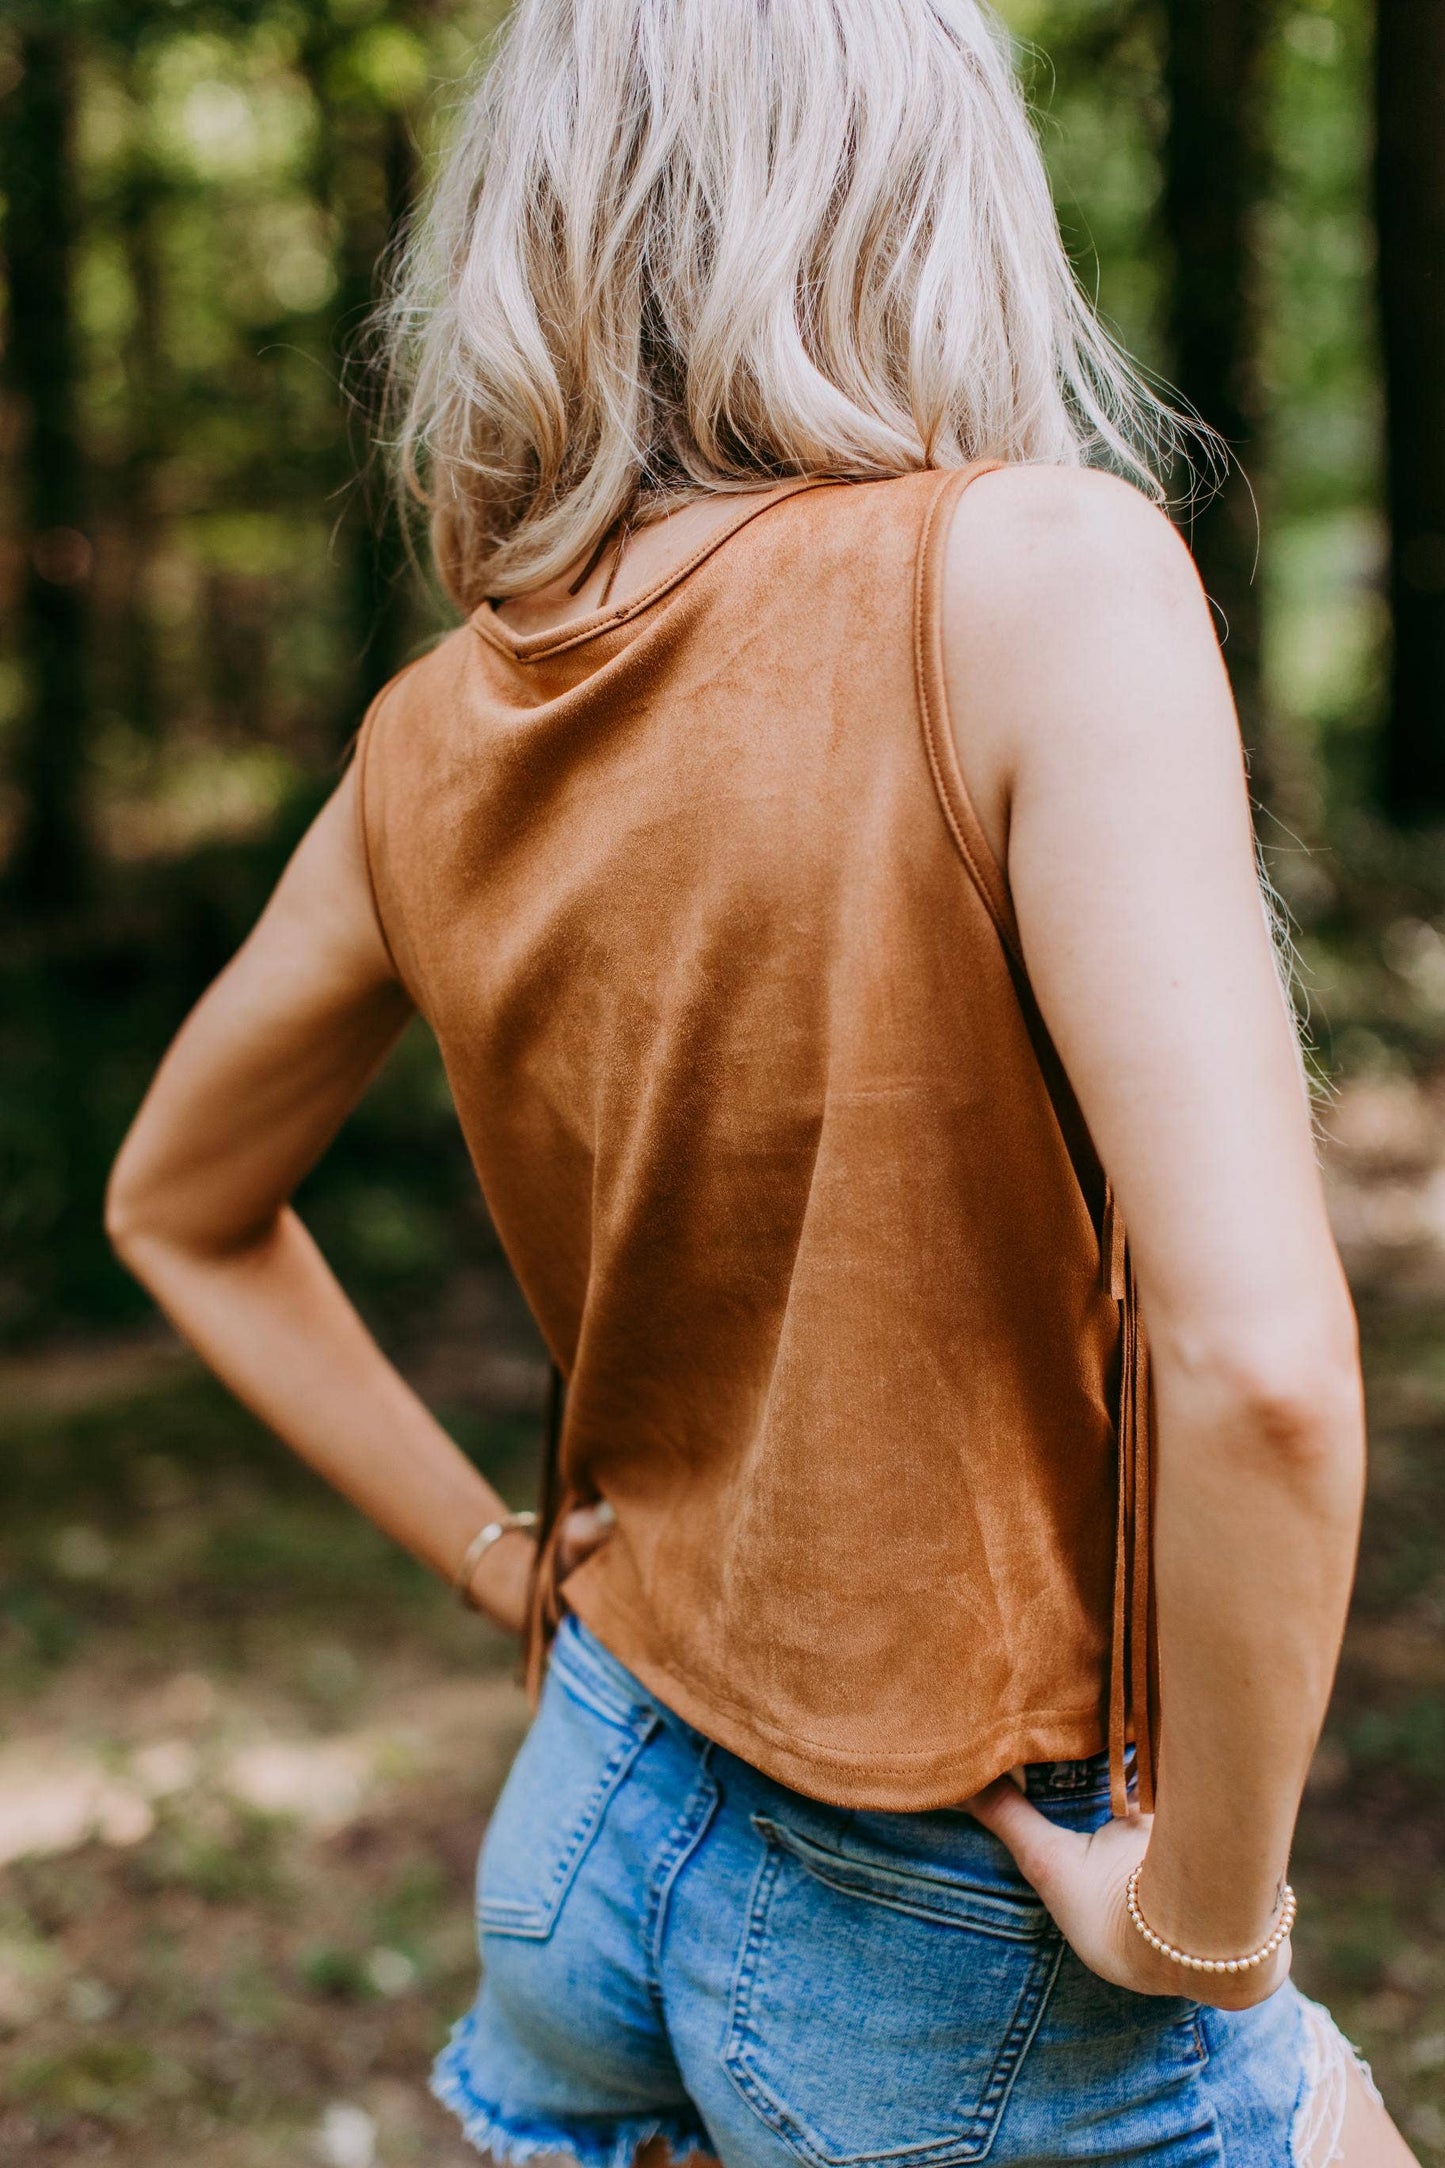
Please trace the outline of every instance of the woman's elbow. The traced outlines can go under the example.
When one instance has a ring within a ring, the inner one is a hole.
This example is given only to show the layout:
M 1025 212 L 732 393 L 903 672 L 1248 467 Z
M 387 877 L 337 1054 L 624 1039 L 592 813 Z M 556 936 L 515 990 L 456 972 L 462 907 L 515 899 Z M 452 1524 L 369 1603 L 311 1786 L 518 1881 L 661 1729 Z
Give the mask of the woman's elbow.
M 1207 1344 L 1197 1341 L 1183 1361 L 1163 1356 L 1161 1386 L 1188 1397 L 1216 1432 L 1235 1439 L 1252 1459 L 1266 1458 L 1282 1473 L 1306 1488 L 1353 1496 L 1364 1481 L 1365 1428 L 1357 1328 L 1352 1305 L 1344 1298 L 1302 1318 L 1267 1317 Z
M 126 1137 L 109 1174 L 103 1204 L 103 1228 L 114 1253 L 136 1277 L 145 1279 L 144 1259 L 175 1236 L 177 1216 L 176 1184 L 159 1165 L 150 1140 L 138 1124 Z
M 114 1253 L 129 1269 L 136 1270 L 136 1260 L 156 1231 L 154 1207 L 144 1184 L 135 1178 L 124 1149 L 112 1168 L 106 1187 L 103 1209 L 104 1232 Z
M 111 1171 L 104 1199 L 103 1225 L 113 1251 L 131 1273 L 154 1291 L 158 1277 L 171 1284 L 177 1273 L 229 1264 L 264 1252 L 285 1218 L 285 1207 L 266 1198 L 259 1204 L 213 1161 L 202 1165 L 179 1165 L 171 1158 L 159 1166 L 127 1141 Z
M 1365 1430 L 1361 1380 L 1358 1365 L 1341 1356 L 1337 1361 L 1324 1357 L 1308 1371 L 1264 1371 L 1248 1380 L 1241 1398 L 1255 1447 L 1302 1485 L 1313 1490 L 1354 1497 L 1364 1484 Z

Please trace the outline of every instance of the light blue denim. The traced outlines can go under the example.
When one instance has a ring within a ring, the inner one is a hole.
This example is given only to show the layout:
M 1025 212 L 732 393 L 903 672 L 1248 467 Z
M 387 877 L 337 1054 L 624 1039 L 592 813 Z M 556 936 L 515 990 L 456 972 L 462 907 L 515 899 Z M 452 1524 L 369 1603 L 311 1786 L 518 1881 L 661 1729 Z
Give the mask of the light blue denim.
M 559 1632 L 538 1717 L 520 1751 L 483 1843 L 476 1887 L 483 1985 L 434 2067 L 433 2087 L 478 2147 L 505 2162 L 565 2151 L 587 2168 L 625 2168 L 640 2141 L 661 2133 L 679 2156 L 696 2147 L 746 2168 L 965 2168 L 965 2164 L 1131 2163 L 1148 2168 L 1291 2168 L 1291 2128 L 1310 2083 L 1308 2006 L 1290 1984 L 1247 2013 L 1225 2014 L 1187 2001 L 1141 1997 L 1105 1984 L 1074 1958 L 1001 1844 L 961 1810 L 909 1814 L 831 1809 L 781 1787 L 696 1732 L 661 1704 L 573 1617 Z M 1085 1831 L 1109 1815 L 1104 1758 L 1033 1768 L 1028 1790 L 1055 1821 Z

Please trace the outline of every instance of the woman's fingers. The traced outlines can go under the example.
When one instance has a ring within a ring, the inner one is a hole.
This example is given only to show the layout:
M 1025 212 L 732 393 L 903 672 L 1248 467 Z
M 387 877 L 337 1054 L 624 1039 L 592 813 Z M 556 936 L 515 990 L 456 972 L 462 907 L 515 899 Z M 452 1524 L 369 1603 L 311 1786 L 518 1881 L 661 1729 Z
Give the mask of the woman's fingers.
M 1127 1878 L 1147 1850 L 1153 1818 L 1135 1813 L 1108 1821 L 1088 1835 L 1058 1827 L 1039 1811 L 1009 1778 L 1001 1778 L 964 1803 L 977 1820 L 1002 1842 L 1079 1959 L 1102 1978 L 1138 1994 L 1201 1997 L 1217 2007 L 1240 2010 L 1266 1997 L 1288 1973 L 1288 1946 L 1279 1952 L 1271 1965 L 1235 1975 L 1202 1975 L 1178 1965 L 1152 1948 L 1127 1920 L 1125 1897 Z
M 583 1563 L 609 1536 L 615 1522 L 614 1510 L 604 1500 L 593 1504 L 575 1508 L 564 1517 L 558 1536 L 558 1562 L 561 1573 L 565 1575 Z
M 1077 1850 L 1086 1840 L 1051 1823 L 1008 1777 L 1000 1778 L 965 1803 L 967 1810 L 1004 1843 L 1024 1876 L 1048 1905 L 1051 1889 L 1061 1871 L 1065 1870 L 1071 1850 Z

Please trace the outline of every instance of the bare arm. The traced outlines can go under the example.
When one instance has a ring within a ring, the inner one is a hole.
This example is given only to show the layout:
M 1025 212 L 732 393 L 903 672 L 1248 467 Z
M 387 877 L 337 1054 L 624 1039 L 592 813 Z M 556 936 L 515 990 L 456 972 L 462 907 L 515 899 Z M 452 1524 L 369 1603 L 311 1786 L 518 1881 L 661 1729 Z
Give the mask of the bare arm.
M 984 827 L 1007 873 L 1031 981 L 1129 1225 L 1153 1361 L 1158 1424 L 1155 1541 L 1163 1710 L 1160 1792 L 1139 1898 L 1160 1934 L 1200 1956 L 1241 1955 L 1262 1941 L 1274 1914 L 1303 1784 L 1331 1688 L 1353 1569 L 1363 1476 L 1363 1418 L 1353 1313 L 1325 1213 L 1303 1080 L 1260 906 L 1238 729 L 1207 605 L 1183 543 L 1137 493 L 1106 477 L 1040 468 L 984 477 L 961 500 L 949 544 L 944 660 L 958 753 Z M 1177 1992 L 1186 1985 L 1123 1924 L 1120 1887 L 1146 1836 L 1121 1824 L 1084 1856 L 1059 1843 L 1018 1796 L 995 1792 L 982 1805 L 1091 1963 L 1130 1984 Z M 1217 2000 L 1252 2001 L 1278 1983 L 1281 1964 L 1221 1984 Z
M 106 1203 L 113 1245 L 205 1360 L 244 1402 L 322 1475 L 424 1563 L 451 1579 L 473 1534 L 506 1508 L 384 1357 L 288 1202 L 297 1183 L 325 1149 L 412 1014 L 376 923 L 358 832 L 354 775 L 348 775 L 303 840 L 250 938 L 188 1019 L 164 1061 L 117 1160 Z M 476 1597 L 504 1625 L 520 1625 L 532 1546 L 509 1535 L 484 1554 L 473 1583 Z

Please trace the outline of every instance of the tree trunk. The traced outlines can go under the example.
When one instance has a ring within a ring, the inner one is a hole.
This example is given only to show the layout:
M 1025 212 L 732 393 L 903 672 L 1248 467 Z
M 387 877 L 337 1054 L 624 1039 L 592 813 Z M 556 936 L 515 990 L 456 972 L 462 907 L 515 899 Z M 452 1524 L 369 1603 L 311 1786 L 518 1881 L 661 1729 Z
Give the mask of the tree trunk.
M 1384 736 L 1382 790 L 1385 811 L 1401 825 L 1445 817 L 1445 4 L 1440 0 L 1378 0 L 1376 201 L 1379 235 L 1379 294 L 1387 409 L 1387 498 L 1390 532 L 1390 595 L 1394 634 L 1389 713 Z
M 1204 584 L 1221 617 L 1225 648 L 1257 792 L 1263 783 L 1262 611 L 1257 578 L 1258 526 L 1251 486 L 1258 439 L 1258 305 L 1252 228 L 1266 177 L 1261 78 L 1271 0 L 1164 0 L 1168 113 L 1164 160 L 1164 211 L 1172 257 L 1169 308 L 1175 382 L 1187 401 L 1226 440 L 1237 463 L 1220 492 L 1196 515 L 1190 536 Z
M 340 718 L 343 735 L 348 738 L 369 701 L 402 664 L 410 616 L 406 556 L 395 507 L 378 468 L 372 468 L 359 480 L 347 509 L 350 538 L 347 585 L 349 648 L 355 672 L 350 709 Z M 405 114 L 392 107 L 373 123 L 371 188 L 351 192 L 343 215 L 340 325 L 348 383 L 366 430 L 374 429 L 378 417 L 376 372 L 364 347 L 354 343 L 378 297 L 379 266 L 412 205 L 416 175 L 415 156 Z
M 417 166 L 406 114 L 401 108 L 360 101 L 340 110 L 328 94 L 328 72 L 344 35 L 326 18 L 319 18 L 300 56 L 318 108 L 329 120 L 318 136 L 311 184 L 336 233 L 337 289 L 331 312 L 332 348 L 342 384 L 333 489 L 343 505 L 332 543 L 342 563 L 346 672 L 339 689 L 330 733 L 338 746 L 348 743 L 369 701 L 401 664 L 410 618 L 404 543 L 390 497 L 377 467 L 367 465 L 368 441 L 376 419 L 377 380 L 362 334 L 379 293 L 378 269 L 412 203 Z
M 123 472 L 126 542 L 118 684 L 121 708 L 139 737 L 156 740 L 164 738 L 165 722 L 152 599 L 152 580 L 164 533 L 158 476 L 171 434 L 174 397 L 167 351 L 161 254 L 162 220 L 167 184 L 152 141 L 148 81 L 133 52 L 124 55 L 124 80 L 130 108 L 132 136 L 118 198 L 118 226 L 130 283 L 132 312 L 126 351 L 128 437 Z
M 37 21 L 18 40 L 19 74 L 0 111 L 0 170 L 7 202 L 5 238 L 9 293 L 7 380 L 22 425 L 19 470 L 22 534 L 28 558 L 16 631 L 25 690 L 15 775 L 21 798 L 21 824 L 8 882 L 17 906 L 51 914 L 80 901 L 87 874 L 83 763 L 87 713 L 88 581 L 91 550 L 84 529 L 84 478 L 78 419 L 79 363 L 72 290 L 77 221 L 73 167 L 74 55 L 71 33 Z

